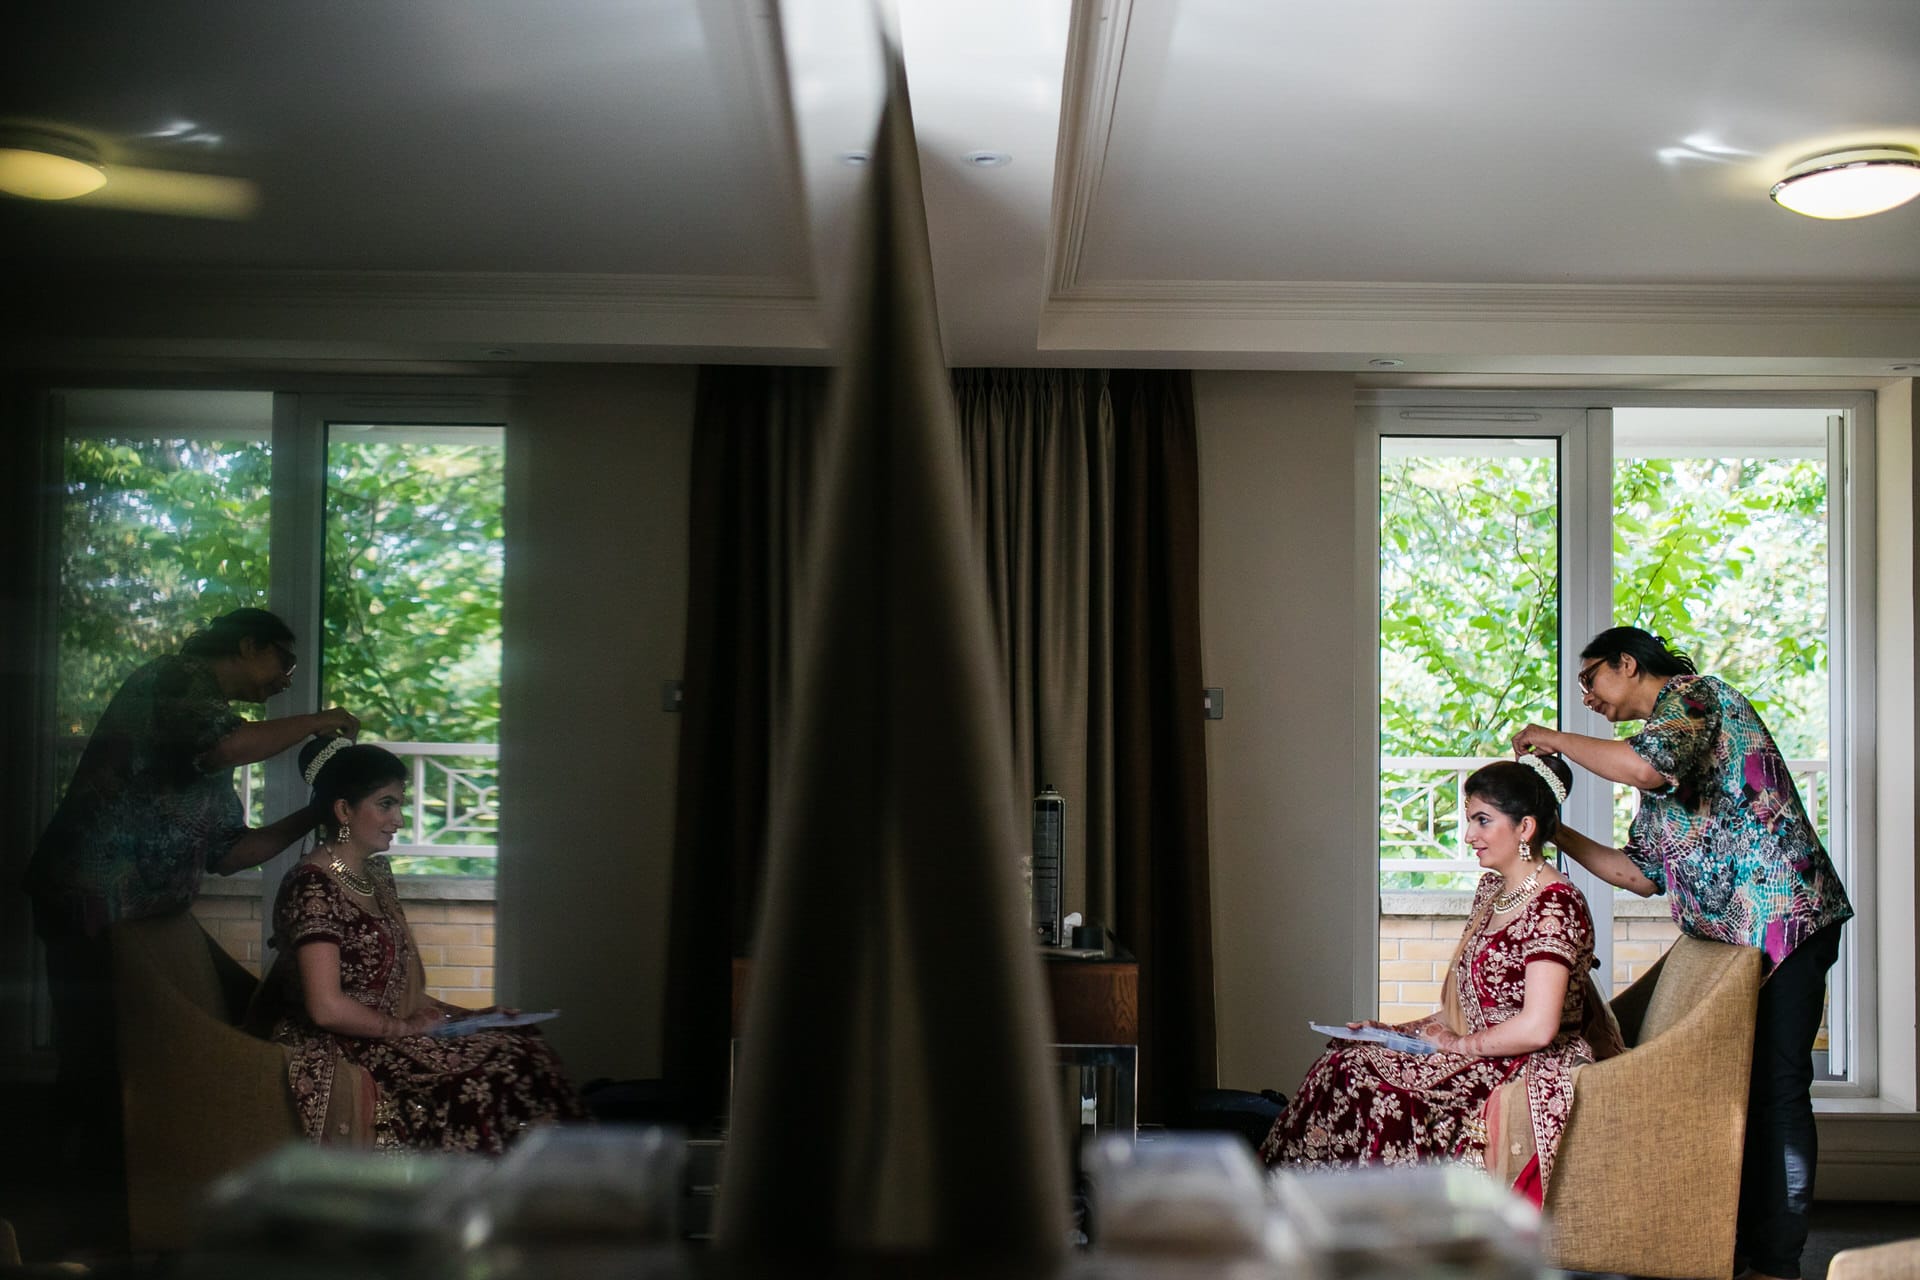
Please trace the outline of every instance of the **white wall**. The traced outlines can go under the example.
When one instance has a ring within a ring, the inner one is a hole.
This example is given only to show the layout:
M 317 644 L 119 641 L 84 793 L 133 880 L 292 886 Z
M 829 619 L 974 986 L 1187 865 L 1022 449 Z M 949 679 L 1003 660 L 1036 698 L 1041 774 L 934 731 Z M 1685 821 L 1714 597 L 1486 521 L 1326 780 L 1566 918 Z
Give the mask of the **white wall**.
M 1355 572 L 1358 530 L 1354 390 L 1350 375 L 1204 372 L 1194 374 L 1200 454 L 1202 629 L 1206 684 L 1224 689 L 1224 718 L 1207 724 L 1220 1084 L 1229 1088 L 1293 1090 L 1323 1042 L 1304 1027 L 1308 1020 L 1344 1019 L 1355 1013 L 1354 956 L 1373 947 L 1371 883 L 1372 832 L 1356 829 L 1356 765 L 1370 732 L 1354 706 L 1358 677 L 1372 658 L 1360 636 L 1373 578 Z
M 516 799 L 503 819 L 499 935 L 502 1002 L 564 1010 L 549 1033 L 576 1079 L 658 1075 L 678 717 L 657 712 L 659 683 L 680 673 L 686 593 L 686 503 L 695 371 L 684 367 L 546 366 L 533 372 L 509 442 L 502 772 Z M 1352 379 L 1348 376 L 1205 372 L 1195 376 L 1201 463 L 1203 636 L 1207 683 L 1226 687 L 1227 718 L 1208 724 L 1221 1082 L 1232 1087 L 1292 1089 L 1320 1043 L 1303 1029 L 1307 1019 L 1346 1015 L 1355 998 L 1350 958 L 1371 943 L 1371 901 L 1355 910 L 1353 862 L 1371 849 L 1354 824 L 1354 761 L 1362 750 L 1353 692 L 1365 657 L 1358 634 L 1368 580 L 1352 571 L 1357 523 Z
M 500 1001 L 526 1008 L 561 1008 L 548 1033 L 575 1081 L 659 1075 L 679 715 L 661 711 L 661 684 L 680 676 L 686 604 L 687 503 L 695 371 L 685 366 L 552 366 L 536 368 L 508 438 L 501 763 L 503 784 L 513 798 L 502 818 L 498 940 Z

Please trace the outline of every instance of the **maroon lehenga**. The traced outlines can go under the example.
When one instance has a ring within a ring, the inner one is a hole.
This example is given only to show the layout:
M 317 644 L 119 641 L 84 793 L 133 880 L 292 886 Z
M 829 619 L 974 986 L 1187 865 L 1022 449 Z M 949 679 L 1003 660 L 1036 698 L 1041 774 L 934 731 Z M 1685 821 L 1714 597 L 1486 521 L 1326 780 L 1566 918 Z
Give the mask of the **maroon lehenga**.
M 1571 886 L 1557 882 L 1541 890 L 1504 924 L 1495 924 L 1490 906 L 1501 877 L 1484 876 L 1445 983 L 1446 1005 L 1432 1019 L 1465 1036 L 1499 1024 L 1521 1012 L 1527 962 L 1547 958 L 1571 970 L 1557 1035 L 1545 1048 L 1517 1057 L 1470 1057 L 1452 1053 L 1408 1054 L 1369 1042 L 1334 1041 L 1315 1063 L 1260 1148 L 1269 1165 L 1309 1166 L 1402 1165 L 1438 1161 L 1484 1167 L 1537 1203 L 1542 1202 L 1573 1096 L 1573 1069 L 1596 1059 L 1587 1024 L 1599 996 L 1588 974 L 1594 963 L 1594 927 L 1583 896 Z
M 289 1078 L 298 1114 L 309 1140 L 390 1150 L 434 1150 L 499 1153 L 533 1124 L 586 1117 L 585 1109 L 546 1041 L 532 1028 L 491 1029 L 454 1037 L 367 1038 L 329 1033 L 308 1021 L 301 999 L 295 949 L 304 942 L 326 939 L 340 948 L 341 988 L 348 996 L 382 1013 L 402 1018 L 431 1002 L 424 994 L 424 973 L 385 858 L 369 858 L 366 871 L 375 888 L 372 900 L 351 893 L 332 875 L 310 864 L 297 865 L 283 881 L 274 908 L 274 944 L 280 953 L 266 987 L 279 1012 L 270 1035 L 291 1051 Z

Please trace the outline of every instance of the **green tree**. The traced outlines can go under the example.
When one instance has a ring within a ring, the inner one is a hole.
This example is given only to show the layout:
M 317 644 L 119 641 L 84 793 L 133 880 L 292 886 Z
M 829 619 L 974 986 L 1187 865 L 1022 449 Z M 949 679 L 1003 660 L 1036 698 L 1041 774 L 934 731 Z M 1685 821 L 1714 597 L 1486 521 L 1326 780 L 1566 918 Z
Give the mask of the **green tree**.
M 343 704 L 361 715 L 368 736 L 389 741 L 497 743 L 499 726 L 500 594 L 503 553 L 501 452 L 498 446 L 350 441 L 330 446 L 322 638 L 304 638 L 302 660 L 322 662 L 322 704 Z M 73 439 L 66 445 L 59 574 L 59 713 L 67 770 L 120 682 L 140 663 L 169 652 L 206 620 L 235 607 L 267 606 L 271 455 L 266 441 Z M 399 869 L 492 874 L 488 860 L 434 857 Z M 491 761 L 467 760 L 475 784 L 497 785 Z M 489 809 L 469 816 L 480 839 L 491 835 L 496 817 Z M 439 788 L 413 803 L 444 810 Z
M 1558 673 L 1557 471 L 1549 458 L 1394 455 L 1381 469 L 1381 755 L 1500 756 L 1519 723 L 1556 720 Z M 1753 700 L 1790 758 L 1823 758 L 1827 753 L 1827 556 L 1825 470 L 1818 460 L 1670 459 L 1623 459 L 1616 465 L 1614 526 L 1615 622 L 1646 627 L 1690 652 L 1702 669 L 1728 680 Z M 1439 831 L 1452 829 L 1454 798 L 1427 779 L 1391 775 L 1382 780 L 1382 847 L 1415 839 L 1431 802 Z M 1473 877 L 1399 872 L 1382 880 L 1385 888 L 1461 887 Z M 1428 844 L 1418 856 L 1455 857 L 1456 849 Z M 1627 798 L 1623 791 L 1617 819 L 1623 836 Z
M 326 532 L 324 700 L 354 709 L 369 734 L 392 741 L 498 743 L 501 606 L 504 547 L 502 457 L 498 446 L 349 441 L 330 445 Z M 455 796 L 493 795 L 498 784 L 496 762 L 476 758 L 449 762 L 459 769 Z M 396 870 L 491 875 L 493 866 L 482 858 L 397 858 Z M 423 808 L 436 829 L 450 819 L 444 776 L 436 767 L 411 802 Z M 492 839 L 497 829 L 497 812 L 485 803 L 459 811 L 468 839 Z

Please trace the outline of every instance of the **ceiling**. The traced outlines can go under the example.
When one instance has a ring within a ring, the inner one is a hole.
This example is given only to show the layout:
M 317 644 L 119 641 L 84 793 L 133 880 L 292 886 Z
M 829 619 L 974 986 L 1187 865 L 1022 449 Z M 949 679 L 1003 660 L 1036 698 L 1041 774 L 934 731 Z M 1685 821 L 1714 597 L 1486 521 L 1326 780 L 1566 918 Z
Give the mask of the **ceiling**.
M 1773 207 L 1766 190 L 1792 160 L 1838 144 L 1920 144 L 1920 5 L 1908 0 L 1341 0 L 898 0 L 895 31 L 912 100 L 948 362 L 1368 370 L 1387 360 L 1406 374 L 1899 376 L 1920 362 L 1920 202 L 1860 222 L 1818 222 Z M 14 17 L 0 61 L 0 120 L 58 127 L 91 141 L 107 164 L 246 178 L 260 195 L 250 220 L 185 219 L 94 203 L 0 200 L 0 267 L 11 279 L 13 360 L 92 354 L 366 359 L 829 360 L 834 286 L 846 276 L 848 222 L 877 113 L 883 47 L 868 0 L 339 0 L 321 6 L 209 0 L 187 7 L 67 0 Z

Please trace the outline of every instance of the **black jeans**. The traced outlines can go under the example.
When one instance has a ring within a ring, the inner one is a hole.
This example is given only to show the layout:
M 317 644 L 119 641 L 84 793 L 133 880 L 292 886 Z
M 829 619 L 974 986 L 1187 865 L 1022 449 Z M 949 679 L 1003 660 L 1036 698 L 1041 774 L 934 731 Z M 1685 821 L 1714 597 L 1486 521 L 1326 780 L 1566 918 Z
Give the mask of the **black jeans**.
M 58 1061 L 54 1098 L 55 1121 L 66 1161 L 77 1161 L 93 1169 L 118 1169 L 121 1143 L 119 1079 L 110 946 L 106 937 L 42 928 L 54 1047 Z
M 1759 993 L 1751 1074 L 1736 1250 L 1753 1270 L 1772 1276 L 1799 1278 L 1817 1162 L 1817 1136 L 1811 1100 L 1813 1046 L 1823 1014 L 1827 973 L 1837 959 L 1842 926 L 1838 922 L 1819 931 L 1795 948 L 1765 979 Z

